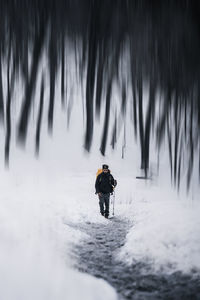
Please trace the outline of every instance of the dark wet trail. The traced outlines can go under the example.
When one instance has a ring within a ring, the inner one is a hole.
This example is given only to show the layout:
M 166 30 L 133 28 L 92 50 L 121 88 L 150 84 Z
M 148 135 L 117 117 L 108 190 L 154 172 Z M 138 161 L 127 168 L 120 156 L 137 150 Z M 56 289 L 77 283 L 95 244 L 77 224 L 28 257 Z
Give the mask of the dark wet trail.
M 196 300 L 200 299 L 200 278 L 195 279 L 188 275 L 184 275 L 180 272 L 176 272 L 170 275 L 157 275 L 143 272 L 149 268 L 144 263 L 137 263 L 131 266 L 128 266 L 120 261 L 116 260 L 116 255 L 120 248 L 124 244 L 127 232 L 130 225 L 127 221 L 114 217 L 104 224 L 100 223 L 83 223 L 72 226 L 86 233 L 90 236 L 90 239 L 86 239 L 82 244 L 78 245 L 74 251 L 78 259 L 76 267 L 81 271 L 103 279 L 110 283 L 117 290 L 120 300 L 125 299 L 142 300 L 149 299 L 154 300 L 158 299 L 191 300 Z

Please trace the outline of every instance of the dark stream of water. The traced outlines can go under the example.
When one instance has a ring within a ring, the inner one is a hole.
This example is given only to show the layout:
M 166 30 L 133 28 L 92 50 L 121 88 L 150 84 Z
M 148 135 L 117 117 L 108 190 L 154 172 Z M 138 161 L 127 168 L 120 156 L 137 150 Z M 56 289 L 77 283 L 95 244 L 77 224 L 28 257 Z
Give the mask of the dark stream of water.
M 185 275 L 180 272 L 175 272 L 172 274 L 155 274 L 145 271 L 149 267 L 143 263 L 139 262 L 129 266 L 122 262 L 116 259 L 116 255 L 120 248 L 124 244 L 127 232 L 130 225 L 127 221 L 114 217 L 104 224 L 100 223 L 90 223 L 90 222 L 74 225 L 72 226 L 86 233 L 90 236 L 90 239 L 86 239 L 83 243 L 79 244 L 74 251 L 78 259 L 76 266 L 78 270 L 92 275 L 99 278 L 102 278 L 112 285 L 116 290 L 120 299 L 146 300 L 147 299 L 155 300 L 159 299 L 174 300 L 195 300 L 200 299 L 200 276 L 193 277 L 189 275 Z

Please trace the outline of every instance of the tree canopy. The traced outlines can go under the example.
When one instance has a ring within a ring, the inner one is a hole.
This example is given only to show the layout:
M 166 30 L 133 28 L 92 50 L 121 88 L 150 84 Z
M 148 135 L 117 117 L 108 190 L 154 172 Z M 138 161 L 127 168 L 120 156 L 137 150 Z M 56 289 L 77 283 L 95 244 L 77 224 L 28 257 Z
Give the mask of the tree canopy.
M 172 180 L 179 186 L 181 170 L 184 161 L 187 165 L 187 184 L 189 188 L 195 156 L 198 160 L 200 173 L 200 55 L 200 1 L 184 1 L 112 0 L 63 0 L 53 1 L 26 0 L 14 1 L 8 0 L 0 3 L 0 120 L 6 126 L 5 142 L 5 162 L 9 162 L 12 114 L 11 106 L 14 100 L 13 91 L 18 78 L 24 82 L 23 100 L 21 104 L 21 112 L 17 127 L 17 139 L 24 144 L 26 138 L 31 109 L 34 99 L 34 93 L 39 77 L 41 81 L 40 102 L 37 121 L 36 148 L 39 153 L 41 118 L 45 112 L 43 108 L 44 76 L 39 76 L 40 63 L 45 55 L 48 66 L 49 85 L 48 126 L 49 132 L 53 130 L 54 116 L 54 108 L 56 104 L 55 87 L 57 75 L 61 76 L 61 92 L 63 104 L 66 93 L 70 88 L 66 83 L 66 77 L 70 71 L 66 66 L 66 59 L 73 51 L 78 77 L 84 89 L 86 121 L 85 128 L 85 147 L 89 152 L 92 144 L 94 123 L 99 117 L 103 98 L 105 102 L 105 118 L 100 150 L 103 156 L 105 154 L 109 127 L 113 127 L 111 140 L 113 148 L 117 142 L 116 133 L 116 125 L 121 117 L 126 118 L 126 109 L 128 96 L 131 89 L 131 96 L 135 137 L 139 138 L 141 149 L 141 166 L 147 174 L 149 166 L 149 150 L 152 134 L 156 137 L 158 149 L 167 138 Z M 114 83 L 120 91 L 121 105 L 120 114 L 111 119 L 110 113 L 112 93 Z M 148 101 L 144 105 L 144 87 L 148 89 Z M 4 78 L 6 78 L 7 86 L 4 92 Z

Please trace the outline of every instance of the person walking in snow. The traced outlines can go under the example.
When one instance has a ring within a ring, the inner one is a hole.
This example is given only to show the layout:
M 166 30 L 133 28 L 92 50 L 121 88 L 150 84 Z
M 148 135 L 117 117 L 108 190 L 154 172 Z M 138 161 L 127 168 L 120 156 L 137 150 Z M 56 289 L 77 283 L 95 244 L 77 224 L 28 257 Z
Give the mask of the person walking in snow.
M 113 189 L 116 185 L 116 181 L 111 174 L 108 165 L 103 164 L 105 165 L 102 166 L 102 172 L 97 176 L 95 185 L 96 193 L 97 195 L 98 193 L 99 200 L 100 212 L 102 216 L 105 216 L 105 218 L 108 218 L 109 214 L 109 207 L 110 195 L 113 191 Z

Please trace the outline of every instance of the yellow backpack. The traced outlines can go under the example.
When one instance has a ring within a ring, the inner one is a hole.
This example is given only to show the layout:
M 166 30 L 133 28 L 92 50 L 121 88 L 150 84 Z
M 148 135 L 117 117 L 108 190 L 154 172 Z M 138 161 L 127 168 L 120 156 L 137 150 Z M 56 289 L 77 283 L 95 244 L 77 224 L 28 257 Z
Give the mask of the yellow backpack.
M 97 179 L 98 175 L 102 173 L 104 171 L 102 169 L 98 169 L 97 174 L 96 172 L 96 177 Z

